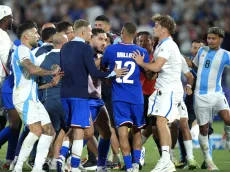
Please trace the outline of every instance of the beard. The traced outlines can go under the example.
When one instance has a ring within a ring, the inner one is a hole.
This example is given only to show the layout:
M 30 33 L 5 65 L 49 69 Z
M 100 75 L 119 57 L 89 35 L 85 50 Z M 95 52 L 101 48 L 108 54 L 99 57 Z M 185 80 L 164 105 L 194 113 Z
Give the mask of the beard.
M 94 51 L 98 54 L 103 54 L 103 51 L 99 50 L 98 47 L 94 47 Z
M 30 44 L 33 48 L 37 48 L 38 47 L 38 43 L 36 42 L 34 42 Z

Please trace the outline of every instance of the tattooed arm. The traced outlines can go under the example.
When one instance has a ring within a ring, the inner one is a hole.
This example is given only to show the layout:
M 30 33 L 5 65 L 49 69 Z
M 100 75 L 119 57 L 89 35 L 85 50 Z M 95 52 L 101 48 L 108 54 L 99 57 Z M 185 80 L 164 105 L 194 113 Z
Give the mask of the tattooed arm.
M 46 70 L 34 65 L 31 61 L 30 59 L 26 59 L 22 61 L 22 66 L 26 68 L 28 72 L 32 75 L 43 76 L 50 75 L 54 75 L 59 73 L 60 69 L 61 68 L 57 65 L 53 65 L 52 70 Z

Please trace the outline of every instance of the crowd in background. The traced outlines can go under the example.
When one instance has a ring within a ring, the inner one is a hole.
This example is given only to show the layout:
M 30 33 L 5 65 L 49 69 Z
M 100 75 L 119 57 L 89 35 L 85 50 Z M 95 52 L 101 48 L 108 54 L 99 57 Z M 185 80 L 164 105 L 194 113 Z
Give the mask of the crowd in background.
M 10 6 L 14 12 L 14 29 L 21 23 L 27 20 L 34 20 L 40 26 L 48 21 L 55 22 L 63 20 L 72 22 L 81 18 L 85 19 L 93 23 L 95 16 L 103 14 L 107 15 L 110 18 L 112 29 L 115 33 L 119 32 L 123 24 L 128 21 L 134 21 L 138 26 L 138 31 L 148 31 L 152 33 L 153 22 L 151 21 L 151 17 L 154 13 L 169 14 L 176 20 L 177 26 L 177 31 L 173 38 L 177 42 L 182 53 L 186 55 L 190 55 L 190 51 L 191 41 L 197 38 L 206 39 L 206 35 L 205 34 L 210 26 L 219 26 L 225 30 L 225 38 L 222 47 L 230 52 L 230 0 L 153 0 L 19 0 L 0 0 L 0 4 L 4 4 Z M 223 78 L 223 88 L 230 103 L 230 76 L 225 74 L 230 72 L 230 69 L 226 69 Z M 17 39 L 13 32 L 9 35 L 11 35 L 12 40 Z

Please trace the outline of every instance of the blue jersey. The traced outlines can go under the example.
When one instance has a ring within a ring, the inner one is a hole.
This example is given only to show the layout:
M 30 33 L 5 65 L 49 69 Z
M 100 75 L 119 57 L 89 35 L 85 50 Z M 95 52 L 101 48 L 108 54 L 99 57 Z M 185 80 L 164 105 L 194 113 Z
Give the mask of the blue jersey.
M 3 83 L 2 88 L 2 92 L 5 93 L 13 93 L 14 81 L 14 77 L 11 64 L 11 60 L 12 56 L 11 56 L 18 46 L 21 45 L 21 41 L 17 39 L 17 40 L 14 41 L 14 43 L 13 47 L 10 52 L 8 63 L 7 65 L 10 70 L 10 75 L 7 76 Z
M 212 50 L 207 46 L 200 48 L 196 56 L 193 61 L 193 62 L 198 68 L 197 74 L 197 78 L 195 92 L 197 94 L 208 94 L 218 92 L 222 92 L 221 80 L 223 71 L 225 66 L 228 65 L 229 67 L 230 63 L 230 52 L 220 48 L 219 50 Z
M 104 55 L 101 62 L 102 65 L 108 65 L 111 71 L 112 70 L 113 70 L 116 64 L 118 69 L 121 68 L 127 67 L 129 70 L 128 74 L 123 77 L 114 79 L 113 81 L 112 92 L 112 100 L 115 101 L 119 101 L 126 102 L 134 104 L 142 104 L 143 102 L 142 87 L 140 80 L 140 73 L 143 69 L 136 64 L 136 62 L 130 57 L 134 54 L 131 52 L 138 50 L 140 51 L 142 55 L 145 54 L 144 62 L 149 62 L 149 56 L 148 52 L 144 49 L 136 45 L 132 44 L 125 44 L 121 43 L 119 44 L 111 45 L 106 48 Z

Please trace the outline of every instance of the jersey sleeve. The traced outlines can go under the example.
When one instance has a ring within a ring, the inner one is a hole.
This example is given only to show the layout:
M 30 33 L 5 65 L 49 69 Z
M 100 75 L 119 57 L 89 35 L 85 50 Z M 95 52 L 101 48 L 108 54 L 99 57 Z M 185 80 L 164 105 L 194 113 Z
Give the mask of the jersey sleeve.
M 103 57 L 101 61 L 101 65 L 103 66 L 107 66 L 109 63 L 109 48 L 108 46 L 105 50 L 104 55 L 103 53 Z
M 32 60 L 31 59 L 30 56 L 30 52 L 29 48 L 28 48 L 24 46 L 19 46 L 21 47 L 17 47 L 19 48 L 18 51 L 18 55 L 20 63 L 24 62 L 23 61 L 23 60 L 28 59 Z
M 200 56 L 203 49 L 202 46 L 198 51 L 194 59 L 193 60 L 194 65 L 198 67 L 199 63 Z
M 160 48 L 159 52 L 157 56 L 160 57 L 165 58 L 167 61 L 171 55 L 174 54 L 175 54 L 175 52 L 172 48 L 168 47 L 168 44 L 165 45 L 167 46 L 164 46 L 160 47 Z
M 145 49 L 143 53 L 145 54 L 144 61 L 145 63 L 149 63 L 150 61 L 149 53 L 148 53 Z
M 181 54 L 182 66 L 182 73 L 185 74 L 189 72 L 190 72 L 190 70 L 183 56 Z
M 227 64 L 226 64 L 229 68 L 230 66 L 230 51 L 227 52 L 227 58 L 228 56 L 227 60 Z

